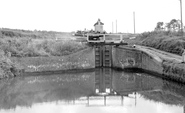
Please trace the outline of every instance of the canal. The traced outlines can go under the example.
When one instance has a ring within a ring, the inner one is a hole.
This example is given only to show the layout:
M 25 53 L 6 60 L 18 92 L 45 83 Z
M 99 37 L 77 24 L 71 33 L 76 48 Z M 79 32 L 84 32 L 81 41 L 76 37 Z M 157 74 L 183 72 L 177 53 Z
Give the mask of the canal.
M 150 113 L 185 113 L 185 85 L 176 83 L 152 76 L 148 74 L 139 72 L 125 72 L 111 69 L 107 68 L 102 68 L 100 69 L 96 69 L 84 72 L 72 72 L 68 73 L 56 74 L 35 74 L 23 77 L 19 77 L 8 79 L 4 79 L 0 81 L 0 113 Z

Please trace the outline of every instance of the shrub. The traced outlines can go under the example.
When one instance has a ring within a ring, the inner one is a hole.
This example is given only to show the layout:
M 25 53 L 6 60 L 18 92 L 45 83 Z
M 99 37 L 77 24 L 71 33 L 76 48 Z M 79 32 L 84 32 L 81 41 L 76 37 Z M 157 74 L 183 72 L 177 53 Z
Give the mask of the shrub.
M 54 42 L 56 43 L 52 45 L 50 50 L 51 54 L 51 55 L 58 56 L 62 56 L 71 54 L 83 49 L 87 47 L 88 46 L 86 46 L 83 44 L 78 42 L 70 41 L 62 41 L 64 42 L 61 41 L 59 42 Z
M 4 39 L 0 39 L 0 49 L 2 49 L 5 53 L 6 54 L 10 53 L 12 57 L 29 57 L 46 56 L 59 56 L 68 55 L 74 53 L 83 49 L 87 47 L 85 44 L 79 42 L 71 41 L 62 41 L 50 40 L 42 39 L 36 40 L 38 39 L 20 38 L 8 38 Z
M 16 76 L 21 74 L 21 71 L 19 70 L 21 70 L 19 66 L 17 65 L 19 64 L 16 64 L 12 63 L 10 59 L 6 56 L 5 55 L 4 51 L 2 50 L 0 50 L 0 78 L 6 78 Z

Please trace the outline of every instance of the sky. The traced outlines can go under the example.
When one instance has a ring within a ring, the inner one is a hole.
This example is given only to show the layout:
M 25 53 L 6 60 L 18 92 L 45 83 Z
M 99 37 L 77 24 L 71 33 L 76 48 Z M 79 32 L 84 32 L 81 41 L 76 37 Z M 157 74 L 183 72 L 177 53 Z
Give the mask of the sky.
M 166 23 L 173 19 L 180 19 L 180 0 L 0 0 L 0 28 L 11 28 L 15 29 L 36 30 L 59 31 L 64 32 L 68 32 L 87 29 L 87 30 L 94 29 L 94 25 L 97 21 L 99 17 L 104 24 L 104 30 L 107 32 L 112 32 L 112 22 L 113 24 L 114 33 L 116 30 L 115 24 L 117 19 L 117 32 L 134 33 L 133 16 L 133 12 L 135 12 L 135 19 L 136 33 L 140 33 L 154 30 L 156 23 L 160 21 Z M 183 22 L 185 22 L 185 1 L 182 0 L 183 5 Z

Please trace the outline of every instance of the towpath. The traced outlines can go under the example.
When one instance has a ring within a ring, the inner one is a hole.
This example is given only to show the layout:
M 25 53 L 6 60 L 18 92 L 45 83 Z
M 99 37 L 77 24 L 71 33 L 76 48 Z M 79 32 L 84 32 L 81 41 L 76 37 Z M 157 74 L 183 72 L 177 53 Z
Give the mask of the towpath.
M 144 51 L 151 55 L 155 58 L 157 59 L 160 58 L 162 60 L 166 60 L 173 61 L 177 63 L 181 63 L 182 61 L 182 56 L 174 54 L 159 50 L 149 47 L 136 45 L 135 48 L 140 49 L 138 50 Z

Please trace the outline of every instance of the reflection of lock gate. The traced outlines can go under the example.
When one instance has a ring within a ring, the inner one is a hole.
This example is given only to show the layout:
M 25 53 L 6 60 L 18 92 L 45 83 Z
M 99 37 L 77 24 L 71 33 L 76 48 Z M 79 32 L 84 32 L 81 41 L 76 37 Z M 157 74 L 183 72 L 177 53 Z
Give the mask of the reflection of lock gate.
M 95 76 L 95 93 L 97 94 L 101 94 L 99 95 L 104 94 L 102 95 L 108 94 L 112 94 L 114 93 L 112 87 L 112 70 L 109 68 L 98 68 L 100 69 L 96 69 Z
M 113 91 L 113 79 L 114 73 L 112 69 L 110 68 L 96 68 L 95 75 L 95 94 L 100 95 L 117 95 L 117 93 L 114 89 Z M 123 77 L 119 79 L 122 81 L 124 81 L 124 83 L 129 84 L 135 84 L 135 80 L 136 80 L 135 76 L 129 76 L 125 74 L 123 75 L 125 76 L 121 76 Z M 126 89 L 123 90 L 127 92 L 128 90 L 130 93 L 130 90 Z M 140 86 L 140 84 L 137 84 L 137 86 Z

